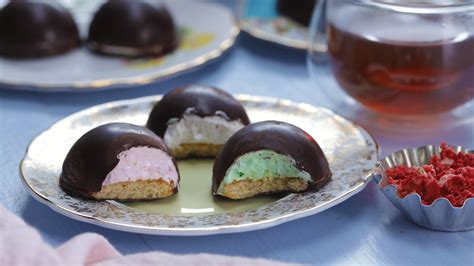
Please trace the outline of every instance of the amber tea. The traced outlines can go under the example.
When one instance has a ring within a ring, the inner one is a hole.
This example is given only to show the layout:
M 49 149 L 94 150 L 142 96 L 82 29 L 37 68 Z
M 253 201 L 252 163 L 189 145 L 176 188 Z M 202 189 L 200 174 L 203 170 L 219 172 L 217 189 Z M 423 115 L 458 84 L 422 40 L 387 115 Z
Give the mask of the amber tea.
M 350 95 L 369 108 L 382 112 L 400 115 L 406 115 L 429 114 L 443 112 L 468 101 L 474 97 L 474 36 L 460 28 L 451 27 L 444 27 L 442 21 L 425 21 L 423 26 L 415 21 L 412 28 L 406 28 L 381 24 L 377 25 L 369 20 L 365 22 L 351 23 L 349 29 L 342 28 L 338 25 L 330 24 L 328 30 L 328 46 L 331 67 L 336 78 L 341 87 Z

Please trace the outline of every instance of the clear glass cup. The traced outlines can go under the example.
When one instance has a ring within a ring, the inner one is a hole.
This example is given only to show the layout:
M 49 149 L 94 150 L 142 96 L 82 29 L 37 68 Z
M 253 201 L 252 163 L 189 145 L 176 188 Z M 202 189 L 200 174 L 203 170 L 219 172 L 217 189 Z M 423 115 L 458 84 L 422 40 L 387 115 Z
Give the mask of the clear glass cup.
M 352 0 L 328 0 L 319 2 L 314 12 L 310 30 L 310 47 L 308 53 L 308 68 L 313 80 L 331 102 L 331 107 L 337 111 L 348 116 L 363 115 L 369 117 L 418 117 L 451 112 L 460 106 L 473 105 L 474 93 L 474 1 L 445 1 L 395 0 L 376 1 Z

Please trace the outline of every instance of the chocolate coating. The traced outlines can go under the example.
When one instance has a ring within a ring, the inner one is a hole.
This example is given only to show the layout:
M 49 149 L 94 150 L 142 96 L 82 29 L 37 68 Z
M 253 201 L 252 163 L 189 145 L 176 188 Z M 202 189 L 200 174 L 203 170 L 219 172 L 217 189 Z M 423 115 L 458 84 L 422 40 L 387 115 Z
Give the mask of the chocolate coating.
M 278 12 L 283 15 L 297 22 L 306 26 L 309 26 L 314 8 L 316 4 L 317 0 L 278 0 L 277 7 Z
M 103 183 L 108 173 L 112 171 L 119 162 L 117 155 L 133 147 L 144 146 L 159 149 L 169 154 L 169 150 L 161 139 L 148 129 L 135 125 L 124 123 L 110 123 L 94 128 L 82 136 L 71 148 L 64 161 L 60 178 L 60 186 L 65 190 L 84 197 L 91 198 L 91 193 L 100 191 Z M 177 170 L 176 162 L 172 159 Z
M 161 137 L 163 137 L 168 126 L 167 123 L 172 118 L 182 118 L 186 112 L 202 117 L 213 116 L 219 115 L 230 121 L 240 120 L 245 125 L 249 125 L 249 119 L 244 108 L 240 102 L 235 99 L 232 95 L 222 90 L 212 87 L 192 85 L 187 87 L 177 88 L 167 93 L 154 107 L 149 116 L 147 123 L 147 127 Z
M 307 133 L 301 129 L 293 125 L 284 122 L 274 121 L 263 121 L 246 126 L 234 134 L 226 143 L 215 160 L 213 170 L 213 180 L 212 189 L 215 194 L 224 178 L 229 167 L 241 156 L 247 153 L 260 150 L 271 150 L 280 154 L 291 156 L 295 161 L 296 167 L 309 173 L 314 182 L 309 185 L 308 190 L 313 190 L 317 189 L 329 180 L 332 174 L 330 170 L 328 162 L 322 150 L 314 139 Z
M 129 56 L 158 56 L 169 52 L 175 49 L 179 42 L 178 34 L 172 17 L 166 8 L 162 5 L 141 1 L 114 0 L 104 3 L 95 14 L 89 28 L 89 35 L 87 44 L 89 48 L 96 52 L 107 54 Z
M 80 45 L 80 40 L 77 27 L 70 13 L 63 7 L 53 1 L 43 2 L 24 0 L 22 1 L 11 1 L 0 10 L 0 56 L 16 58 L 28 58 L 55 55 L 64 53 Z

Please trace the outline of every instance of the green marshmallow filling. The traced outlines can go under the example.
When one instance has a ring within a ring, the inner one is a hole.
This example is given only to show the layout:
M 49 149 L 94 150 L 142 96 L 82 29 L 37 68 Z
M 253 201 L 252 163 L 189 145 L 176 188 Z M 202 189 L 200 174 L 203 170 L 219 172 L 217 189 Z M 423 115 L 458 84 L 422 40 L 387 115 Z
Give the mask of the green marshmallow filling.
M 252 180 L 256 180 L 264 178 L 297 177 L 302 179 L 308 182 L 312 182 L 311 176 L 307 172 L 296 168 L 294 159 L 287 155 L 283 155 L 270 150 L 258 150 L 260 151 L 250 152 L 243 155 L 236 160 L 227 171 L 226 175 L 219 187 L 218 194 L 225 195 L 224 186 L 235 181 L 241 181 L 249 179 Z

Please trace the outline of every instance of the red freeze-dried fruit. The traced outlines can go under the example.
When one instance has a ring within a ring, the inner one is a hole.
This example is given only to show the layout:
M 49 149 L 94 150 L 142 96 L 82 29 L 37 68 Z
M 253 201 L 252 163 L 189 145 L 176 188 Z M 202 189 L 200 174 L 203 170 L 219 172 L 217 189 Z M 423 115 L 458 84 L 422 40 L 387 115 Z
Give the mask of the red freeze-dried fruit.
M 446 143 L 441 143 L 441 155 L 430 158 L 429 163 L 420 167 L 397 166 L 392 168 L 387 169 L 388 183 L 396 186 L 399 196 L 403 198 L 409 194 L 416 193 L 420 195 L 423 204 L 428 205 L 438 198 L 444 197 L 448 199 L 454 207 L 461 207 L 466 199 L 474 197 L 474 154 L 465 153 L 461 152 L 457 153 L 451 148 L 447 147 Z

